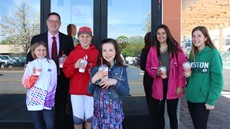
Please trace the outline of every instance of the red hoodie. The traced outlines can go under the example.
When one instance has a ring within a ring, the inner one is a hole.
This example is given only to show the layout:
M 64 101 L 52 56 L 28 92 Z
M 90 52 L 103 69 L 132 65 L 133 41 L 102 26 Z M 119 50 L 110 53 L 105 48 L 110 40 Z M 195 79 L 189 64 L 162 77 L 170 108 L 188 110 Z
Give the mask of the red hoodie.
M 88 84 L 90 80 L 90 70 L 94 65 L 95 67 L 98 55 L 98 51 L 92 43 L 89 48 L 90 49 L 83 49 L 79 43 L 72 52 L 71 50 L 71 52 L 65 61 L 62 69 L 64 73 L 67 78 L 70 78 L 70 88 L 69 90 L 70 94 L 85 95 L 92 96 L 92 95 L 88 93 Z M 86 67 L 86 69 L 84 73 L 80 73 L 78 68 L 75 68 L 74 65 L 77 60 L 81 58 L 83 59 L 87 54 L 87 59 L 88 63 Z

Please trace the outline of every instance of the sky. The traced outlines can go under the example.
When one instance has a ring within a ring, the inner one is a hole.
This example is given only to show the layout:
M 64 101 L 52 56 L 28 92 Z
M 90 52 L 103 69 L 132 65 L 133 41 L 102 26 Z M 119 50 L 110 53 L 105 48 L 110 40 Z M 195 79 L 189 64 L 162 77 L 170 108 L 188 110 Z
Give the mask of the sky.
M 0 23 L 1 23 L 3 18 L 6 17 L 10 17 L 15 14 L 15 10 L 16 8 L 14 7 L 19 6 L 21 5 L 21 3 L 25 2 L 30 8 L 30 13 L 37 13 L 39 17 L 40 11 L 40 0 L 0 0 L 0 9 L 1 7 L 0 16 Z M 4 39 L 4 32 L 1 27 L 0 25 L 0 41 Z
M 144 36 L 146 32 L 144 30 L 146 20 L 149 13 L 151 9 L 151 5 L 150 4 L 151 0 L 145 0 L 145 2 L 142 0 L 108 0 L 108 37 L 116 38 L 121 35 L 130 36 Z M 93 29 L 93 4 L 94 0 L 51 0 L 51 10 L 59 13 L 62 20 L 62 24 L 60 30 L 61 32 L 66 33 L 66 26 L 71 23 L 76 24 L 78 28 L 82 26 L 88 26 Z M 32 10 L 39 14 L 40 12 L 40 0 L 0 0 L 0 7 L 1 8 L 0 15 L 0 19 L 5 16 L 9 16 L 12 15 L 16 4 L 17 6 L 24 1 L 25 2 L 32 7 Z
M 117 37 L 121 35 L 130 36 L 143 36 L 147 33 L 142 29 L 144 29 L 147 17 L 151 10 L 151 7 L 150 0 L 145 0 L 145 2 L 142 1 L 144 0 L 135 0 L 135 2 L 132 0 L 113 0 L 111 1 L 113 2 L 109 3 L 108 12 L 108 29 L 109 37 L 113 37 L 113 36 Z
M 121 35 L 130 36 L 144 36 L 146 32 L 142 29 L 144 29 L 147 17 L 150 12 L 151 8 L 150 4 L 151 0 L 108 0 L 108 37 L 116 38 Z M 60 30 L 61 32 L 66 33 L 66 26 L 71 23 L 76 24 L 78 28 L 82 26 L 88 26 L 93 29 L 93 0 L 51 0 L 51 11 L 58 12 L 61 16 L 62 20 L 62 24 Z M 24 1 L 30 6 L 33 11 L 39 14 L 40 12 L 40 0 L 0 0 L 0 9 L 1 7 L 0 16 L 0 23 L 2 17 L 12 15 L 16 4 L 17 6 Z M 219 34 L 219 30 L 214 30 L 209 32 L 215 39 Z M 230 28 L 226 28 L 228 29 L 224 29 L 224 34 L 229 34 Z M 1 34 L 0 39 L 1 41 Z M 226 37 L 226 35 L 223 36 Z
M 145 25 L 145 21 L 151 9 L 151 8 L 150 4 L 151 0 L 144 0 L 147 2 L 143 2 L 143 0 L 109 0 L 108 3 L 108 37 L 112 37 L 113 38 L 117 37 L 121 35 L 132 36 L 143 36 L 145 35 L 145 31 L 143 29 Z M 66 27 L 69 23 L 73 23 L 77 25 L 78 28 L 84 25 L 88 26 L 92 28 L 93 28 L 93 0 L 74 1 L 74 0 L 67 1 L 61 0 L 52 0 L 51 7 L 51 11 L 55 11 L 59 13 L 61 15 L 62 19 L 62 24 L 61 31 L 65 32 L 66 30 L 65 26 Z
M 20 5 L 23 1 L 24 2 L 28 5 L 32 7 L 31 9 L 35 11 L 36 12 L 40 13 L 40 0 L 1 0 L 0 2 L 0 6 L 1 10 L 0 13 L 0 17 L 5 17 L 3 16 L 11 15 L 12 12 L 10 11 L 13 11 L 16 5 Z

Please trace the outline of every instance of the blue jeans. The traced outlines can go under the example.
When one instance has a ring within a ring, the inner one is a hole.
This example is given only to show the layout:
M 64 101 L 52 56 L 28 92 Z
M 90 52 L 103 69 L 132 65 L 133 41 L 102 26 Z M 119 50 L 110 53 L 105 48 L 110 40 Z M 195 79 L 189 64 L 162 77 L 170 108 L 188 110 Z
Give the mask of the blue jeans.
M 46 109 L 39 111 L 31 111 L 32 117 L 34 123 L 35 129 L 55 129 L 54 115 L 53 110 L 44 110 Z

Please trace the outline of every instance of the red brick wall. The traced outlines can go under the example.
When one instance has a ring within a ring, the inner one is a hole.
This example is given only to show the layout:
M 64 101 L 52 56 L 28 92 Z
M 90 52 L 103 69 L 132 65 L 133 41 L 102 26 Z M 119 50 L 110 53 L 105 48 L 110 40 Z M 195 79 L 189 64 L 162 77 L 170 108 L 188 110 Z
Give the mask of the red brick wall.
M 182 4 L 181 0 L 162 0 L 163 4 L 163 15 L 162 13 L 163 18 L 162 20 L 163 24 L 166 24 L 169 28 L 173 36 L 177 42 L 180 42 L 181 32 L 181 2 Z

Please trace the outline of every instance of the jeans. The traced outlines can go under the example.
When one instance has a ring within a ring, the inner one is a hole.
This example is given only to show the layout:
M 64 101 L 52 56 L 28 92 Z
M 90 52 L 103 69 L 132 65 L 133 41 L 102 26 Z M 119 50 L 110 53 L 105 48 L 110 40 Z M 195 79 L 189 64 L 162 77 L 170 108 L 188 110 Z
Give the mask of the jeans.
M 35 129 L 55 129 L 54 115 L 53 110 L 44 110 L 46 109 L 39 111 L 31 111 L 32 117 L 34 123 Z

